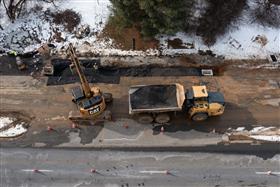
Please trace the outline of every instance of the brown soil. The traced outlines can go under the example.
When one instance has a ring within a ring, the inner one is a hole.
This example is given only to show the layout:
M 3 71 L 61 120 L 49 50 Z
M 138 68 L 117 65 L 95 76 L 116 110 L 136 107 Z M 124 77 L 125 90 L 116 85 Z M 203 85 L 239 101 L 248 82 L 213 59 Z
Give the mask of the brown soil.
M 168 48 L 177 49 L 190 49 L 194 48 L 194 44 L 192 43 L 187 43 L 184 45 L 181 39 L 177 38 L 176 38 L 172 40 L 168 40 Z
M 201 69 L 212 69 L 213 73 L 218 76 L 222 76 L 224 72 L 225 72 L 227 68 L 231 63 L 215 58 L 210 57 L 212 62 L 211 64 L 205 64 L 205 65 L 199 62 L 203 59 L 202 58 L 198 58 L 193 55 L 191 56 L 182 56 L 178 57 L 178 60 L 182 66 L 187 67 L 195 67 Z
M 131 108 L 134 109 L 150 109 L 169 108 L 178 107 L 177 102 L 176 89 L 176 85 L 149 85 L 151 86 L 139 87 L 134 93 L 130 94 Z
M 117 47 L 124 50 L 132 50 L 133 48 L 133 38 L 135 41 L 135 50 L 141 50 L 154 49 L 158 48 L 158 41 L 154 39 L 146 39 L 142 37 L 140 32 L 134 27 L 130 28 L 117 28 L 112 24 L 108 23 L 105 27 L 102 32 L 98 37 L 100 38 L 104 38 L 108 37 L 113 39 Z
M 182 40 L 178 38 L 177 38 L 173 40 L 168 40 L 168 46 L 174 49 L 182 49 L 187 47 L 183 46 Z
M 59 12 L 57 12 L 50 15 L 53 17 L 53 22 L 56 24 L 64 25 L 65 28 L 70 32 L 72 32 L 77 25 L 79 25 L 79 24 L 81 20 L 81 16 L 73 10 L 67 9 L 67 10 Z

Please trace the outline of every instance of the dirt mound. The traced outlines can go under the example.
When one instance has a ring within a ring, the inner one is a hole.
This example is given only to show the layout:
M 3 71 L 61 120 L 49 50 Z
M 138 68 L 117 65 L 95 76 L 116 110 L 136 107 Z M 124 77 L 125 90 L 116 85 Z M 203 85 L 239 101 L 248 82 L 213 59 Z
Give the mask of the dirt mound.
M 53 21 L 55 24 L 59 24 L 64 26 L 69 32 L 72 32 L 77 25 L 81 22 L 81 15 L 72 10 L 67 9 L 67 10 L 62 11 L 60 12 L 52 13 L 51 16 L 53 17 Z
M 145 39 L 137 29 L 133 27 L 131 28 L 120 28 L 114 24 L 110 19 L 109 21 L 105 27 L 102 32 L 98 37 L 99 38 L 109 38 L 113 39 L 120 49 L 127 50 L 141 50 L 154 49 L 158 48 L 159 43 L 157 40 L 153 39 Z

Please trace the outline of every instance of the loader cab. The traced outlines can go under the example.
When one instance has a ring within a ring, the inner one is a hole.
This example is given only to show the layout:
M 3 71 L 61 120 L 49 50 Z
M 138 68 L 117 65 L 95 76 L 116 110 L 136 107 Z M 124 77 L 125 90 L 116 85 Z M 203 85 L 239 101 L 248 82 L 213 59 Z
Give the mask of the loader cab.
M 214 116 L 221 115 L 224 111 L 224 104 L 225 106 L 224 98 L 222 94 L 218 92 L 208 92 L 206 86 L 192 86 L 192 89 L 186 91 L 186 95 L 185 108 L 191 119 L 195 121 L 201 121 L 206 119 L 210 116 Z
M 185 104 L 188 109 L 192 107 L 201 105 L 206 102 L 208 102 L 208 93 L 206 89 L 206 86 L 193 86 L 192 89 L 187 90 L 186 93 L 186 97 L 185 95 L 186 100 Z

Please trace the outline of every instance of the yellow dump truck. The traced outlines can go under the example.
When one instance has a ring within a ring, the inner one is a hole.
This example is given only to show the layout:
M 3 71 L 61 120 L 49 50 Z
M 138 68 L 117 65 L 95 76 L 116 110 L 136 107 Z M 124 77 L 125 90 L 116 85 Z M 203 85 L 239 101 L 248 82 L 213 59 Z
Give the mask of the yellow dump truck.
M 185 112 L 189 118 L 195 121 L 201 121 L 205 120 L 210 116 L 215 116 L 222 115 L 225 107 L 225 103 L 223 95 L 219 92 L 208 92 L 205 86 L 194 86 L 193 85 L 191 89 L 185 90 L 181 84 L 173 83 L 175 84 L 155 85 L 143 85 L 133 86 L 129 88 L 129 114 L 137 118 L 140 123 L 145 123 L 145 124 L 154 122 L 164 124 L 169 122 L 173 113 L 180 112 Z

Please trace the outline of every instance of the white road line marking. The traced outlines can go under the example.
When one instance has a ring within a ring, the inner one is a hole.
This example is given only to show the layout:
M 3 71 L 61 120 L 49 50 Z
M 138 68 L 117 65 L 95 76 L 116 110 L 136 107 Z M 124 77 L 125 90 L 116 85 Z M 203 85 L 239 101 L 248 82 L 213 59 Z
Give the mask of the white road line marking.
M 277 172 L 268 171 L 264 172 L 256 172 L 256 174 L 263 175 L 276 175 L 280 176 L 280 172 Z
M 20 171 L 30 172 L 34 172 L 34 169 L 23 169 Z M 36 169 L 40 172 L 53 172 L 53 170 L 46 170 Z
M 152 170 L 146 171 L 148 170 L 145 170 L 141 171 L 138 172 L 142 173 L 155 174 L 166 174 L 169 172 L 166 170 Z

